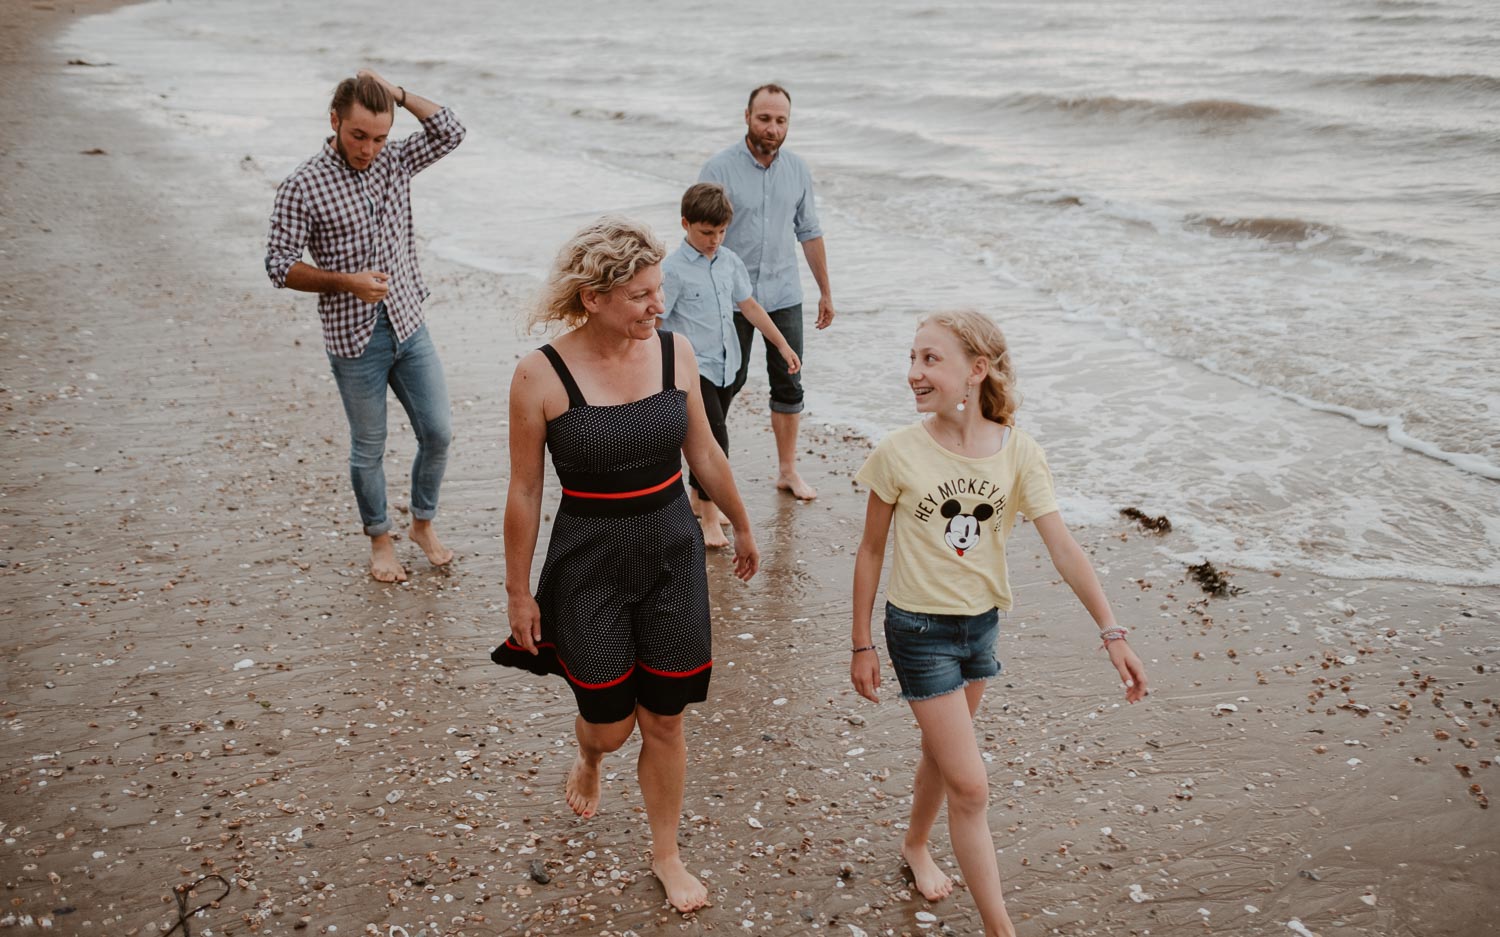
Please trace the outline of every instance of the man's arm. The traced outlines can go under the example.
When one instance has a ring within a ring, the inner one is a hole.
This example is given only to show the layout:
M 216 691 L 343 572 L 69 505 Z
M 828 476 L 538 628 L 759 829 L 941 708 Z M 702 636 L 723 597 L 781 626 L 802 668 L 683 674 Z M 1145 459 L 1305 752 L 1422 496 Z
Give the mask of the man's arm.
M 805 259 L 820 291 L 816 328 L 820 330 L 829 327 L 835 315 L 827 269 L 826 250 L 816 208 L 816 203 L 812 179 L 804 164 L 799 159 L 797 163 L 802 172 L 802 192 L 797 204 L 793 219 L 794 235 L 803 248 Z
M 399 156 L 413 174 L 421 171 L 456 148 L 464 138 L 466 129 L 449 110 L 436 120 L 432 119 L 446 110 L 443 106 L 393 84 L 372 70 L 363 68 L 358 74 L 372 78 L 384 86 L 398 102 L 423 124 L 422 130 L 399 142 Z
M 300 291 L 322 293 L 346 292 L 354 294 L 363 302 L 373 304 L 383 300 L 389 289 L 389 275 L 381 271 L 367 270 L 351 273 L 324 270 L 298 260 L 288 271 L 284 282 L 286 287 Z
M 343 292 L 353 293 L 366 303 L 376 303 L 383 299 L 388 289 L 388 276 L 385 272 L 368 270 L 351 273 L 324 270 L 306 263 L 301 259 L 311 234 L 312 223 L 295 177 L 283 182 L 277 191 L 270 222 L 265 263 L 268 276 L 276 287 L 316 293 Z
M 824 238 L 821 236 L 801 242 L 807 264 L 818 286 L 820 293 L 816 329 L 823 329 L 830 325 L 835 315 L 828 274 Z
M 396 101 L 420 121 L 424 121 L 443 107 L 425 98 L 410 92 L 390 82 L 371 69 L 362 69 L 357 73 L 357 77 L 370 77 L 386 88 Z

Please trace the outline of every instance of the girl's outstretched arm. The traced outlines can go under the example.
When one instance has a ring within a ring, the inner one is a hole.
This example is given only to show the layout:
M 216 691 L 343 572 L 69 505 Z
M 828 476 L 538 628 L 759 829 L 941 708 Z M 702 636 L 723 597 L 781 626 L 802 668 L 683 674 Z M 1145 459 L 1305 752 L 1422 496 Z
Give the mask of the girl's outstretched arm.
M 1055 567 L 1102 631 L 1118 625 L 1107 599 L 1087 556 L 1068 530 L 1057 511 L 1032 519 L 1045 544 Z M 1108 641 L 1106 646 L 1112 663 L 1118 672 L 1124 686 L 1127 701 L 1134 703 L 1147 696 L 1147 680 L 1142 662 L 1124 639 Z
M 851 652 L 850 672 L 853 686 L 860 695 L 874 702 L 879 702 L 878 691 L 881 682 L 878 651 L 874 650 L 871 623 L 873 607 L 878 589 L 890 525 L 894 514 L 894 507 L 871 492 L 868 497 L 864 530 L 856 558 L 853 581 L 853 623 L 851 633 L 851 647 L 866 649 Z

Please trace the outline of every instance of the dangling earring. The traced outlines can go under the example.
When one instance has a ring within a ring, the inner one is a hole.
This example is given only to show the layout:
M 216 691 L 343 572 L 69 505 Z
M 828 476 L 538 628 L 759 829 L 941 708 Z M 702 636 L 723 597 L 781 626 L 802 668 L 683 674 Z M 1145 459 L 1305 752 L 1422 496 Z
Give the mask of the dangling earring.
M 966 410 L 966 406 L 969 394 L 969 389 L 966 385 L 966 391 L 964 399 L 957 405 L 956 409 L 960 412 Z

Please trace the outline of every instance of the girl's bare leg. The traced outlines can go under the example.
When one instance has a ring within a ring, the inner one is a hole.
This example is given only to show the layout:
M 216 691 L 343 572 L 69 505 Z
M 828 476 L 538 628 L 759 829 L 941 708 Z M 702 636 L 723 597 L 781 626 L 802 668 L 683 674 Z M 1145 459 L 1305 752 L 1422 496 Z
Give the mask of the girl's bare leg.
M 929 753 L 941 778 L 948 808 L 950 838 L 955 855 L 984 924 L 986 937 L 1016 937 L 1004 903 L 993 839 L 988 823 L 988 777 L 973 731 L 972 710 L 983 690 L 983 683 L 974 683 L 962 693 L 956 692 L 910 704 L 922 731 L 924 753 Z
M 918 891 L 929 901 L 937 901 L 949 896 L 954 883 L 939 867 L 930 852 L 931 833 L 945 798 L 943 779 L 937 764 L 924 739 L 921 758 L 915 777 L 912 808 L 909 825 L 901 849 L 903 858 L 911 868 Z M 971 718 L 981 701 L 985 683 L 980 681 L 965 685 L 965 694 Z

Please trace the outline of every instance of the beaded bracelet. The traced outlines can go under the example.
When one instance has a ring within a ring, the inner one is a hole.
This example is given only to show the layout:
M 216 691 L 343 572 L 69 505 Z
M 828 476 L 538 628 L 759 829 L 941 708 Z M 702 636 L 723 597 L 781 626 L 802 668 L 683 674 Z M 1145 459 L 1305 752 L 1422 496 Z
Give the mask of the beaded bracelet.
M 857 653 L 867 651 L 876 651 L 876 646 L 872 644 L 864 646 L 852 648 L 851 653 Z
M 1105 629 L 1100 632 L 1101 642 L 1101 649 L 1107 649 L 1108 644 L 1117 640 L 1125 640 L 1128 633 L 1127 628 L 1117 626 Z

